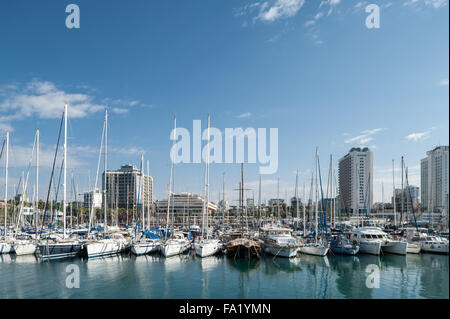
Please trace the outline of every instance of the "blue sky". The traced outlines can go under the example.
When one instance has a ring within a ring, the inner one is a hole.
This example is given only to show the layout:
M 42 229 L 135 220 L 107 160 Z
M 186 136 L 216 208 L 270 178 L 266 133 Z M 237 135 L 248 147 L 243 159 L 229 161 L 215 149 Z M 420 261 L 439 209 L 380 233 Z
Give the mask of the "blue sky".
M 94 180 L 105 105 L 110 111 L 109 168 L 117 168 L 127 162 L 139 164 L 141 151 L 150 162 L 151 173 L 154 177 L 156 199 L 165 197 L 169 176 L 169 135 L 175 114 L 179 125 L 192 130 L 192 120 L 201 118 L 204 126 L 209 112 L 212 125 L 222 130 L 227 127 L 279 128 L 279 168 L 276 174 L 263 176 L 263 200 L 276 196 L 276 180 L 280 177 L 280 196 L 293 196 L 296 169 L 300 169 L 300 185 L 309 185 L 315 148 L 319 147 L 323 176 L 327 176 L 329 155 L 333 154 L 336 163 L 352 146 L 368 146 L 374 153 L 374 182 L 375 201 L 381 200 L 381 183 L 384 183 L 385 201 L 392 192 L 391 163 L 394 158 L 398 167 L 402 154 L 410 170 L 410 184 L 419 184 L 419 164 L 426 151 L 440 144 L 448 145 L 449 91 L 448 77 L 449 13 L 447 0 L 352 1 L 348 0 L 298 0 L 134 1 L 40 1 L 6 0 L 0 2 L 0 136 L 3 141 L 6 128 L 11 131 L 10 192 L 28 162 L 36 128 L 41 130 L 41 163 L 40 198 L 45 196 L 63 101 L 69 101 L 69 166 L 81 191 L 87 188 L 89 170 Z M 212 164 L 211 169 L 211 197 L 215 200 L 222 185 L 222 173 L 226 174 L 227 198 L 235 201 L 240 165 Z M 204 166 L 199 164 L 183 164 L 175 167 L 175 191 L 202 192 Z M 381 9 L 381 29 L 367 29 L 365 8 L 368 3 L 377 3 Z M 65 8 L 70 2 L 79 5 L 81 13 L 81 29 L 67 29 Z M 247 164 L 245 177 L 249 188 L 253 188 L 257 197 L 258 164 Z

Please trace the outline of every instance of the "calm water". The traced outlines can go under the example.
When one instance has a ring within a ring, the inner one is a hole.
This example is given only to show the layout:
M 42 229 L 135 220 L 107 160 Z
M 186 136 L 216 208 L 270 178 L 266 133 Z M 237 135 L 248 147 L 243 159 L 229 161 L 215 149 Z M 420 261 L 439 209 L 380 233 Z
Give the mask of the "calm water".
M 31 256 L 0 255 L 0 298 L 449 298 L 449 256 L 423 254 L 403 256 L 386 255 L 382 257 L 363 255 L 356 257 L 329 256 L 325 258 L 301 255 L 298 259 L 289 259 L 265 257 L 260 260 L 250 261 L 221 257 L 196 258 L 190 255 L 176 256 L 167 259 L 159 256 L 143 256 L 137 257 L 124 255 L 89 260 L 76 258 L 57 261 L 42 262 Z M 80 288 L 66 289 L 66 267 L 70 264 L 79 265 L 80 275 Z M 380 270 L 379 288 L 366 288 L 366 267 L 372 264 L 377 265 Z

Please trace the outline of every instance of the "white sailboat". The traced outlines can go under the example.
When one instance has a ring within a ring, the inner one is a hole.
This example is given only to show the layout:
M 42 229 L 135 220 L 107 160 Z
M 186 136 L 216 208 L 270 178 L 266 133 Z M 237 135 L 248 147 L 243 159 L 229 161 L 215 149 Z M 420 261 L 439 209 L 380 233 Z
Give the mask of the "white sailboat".
M 77 255 L 81 252 L 82 244 L 80 241 L 68 238 L 66 231 L 66 226 L 67 196 L 66 192 L 67 178 L 66 174 L 67 168 L 67 129 L 68 107 L 67 102 L 64 106 L 64 143 L 63 147 L 64 151 L 63 172 L 63 231 L 62 238 L 45 238 L 40 240 L 37 246 L 36 253 L 42 258 L 46 259 L 70 257 Z
M 209 151 L 210 129 L 210 116 L 208 115 L 207 143 L 205 178 L 205 199 L 203 202 L 202 234 L 200 240 L 194 243 L 195 254 L 201 257 L 206 257 L 211 256 L 215 254 L 220 251 L 222 245 L 219 239 L 209 238 L 209 219 L 208 221 L 209 209 L 208 205 L 209 203 L 209 162 L 210 156 Z M 204 237 L 206 232 L 206 238 Z
M 165 257 L 169 257 L 181 254 L 185 252 L 189 249 L 191 245 L 188 239 L 184 235 L 183 233 L 177 232 L 173 229 L 170 238 L 167 238 L 169 230 L 170 218 L 170 206 L 172 193 L 174 169 L 174 161 L 171 155 L 170 176 L 168 190 L 168 201 L 166 222 L 165 239 L 161 246 L 161 252 Z M 172 139 L 174 144 L 176 139 L 176 117 L 174 117 L 174 127 Z
M 313 242 L 308 242 L 304 243 L 299 247 L 299 251 L 304 254 L 319 256 L 326 256 L 329 250 L 329 244 L 323 242 L 323 237 L 319 242 L 318 237 L 318 202 L 319 198 L 318 191 L 318 148 L 316 148 L 315 169 L 315 199 L 314 203 L 315 207 L 315 237 Z
M 131 252 L 136 255 L 143 255 L 159 251 L 161 244 L 159 238 L 146 238 L 144 235 L 139 238 L 135 238 L 132 243 Z M 143 155 L 141 155 L 141 172 L 142 176 L 140 186 L 140 190 L 138 196 L 141 200 L 141 207 L 144 208 L 144 201 L 142 189 L 143 189 L 144 174 L 143 171 Z M 143 229 L 145 228 L 144 223 L 146 223 L 142 219 Z M 135 235 L 137 233 L 138 225 L 136 225 Z M 144 209 L 142 209 L 142 215 L 144 215 Z M 149 219 L 146 220 L 149 221 Z M 148 171 L 148 166 L 147 169 Z
M 107 194 L 106 190 L 107 180 L 107 148 L 108 126 L 108 115 L 107 110 L 105 110 L 104 131 L 104 173 L 104 183 L 105 187 L 104 194 L 104 229 L 103 231 L 104 237 L 101 239 L 90 241 L 86 243 L 86 251 L 88 258 L 98 257 L 103 256 L 111 255 L 120 253 L 123 250 L 129 245 L 129 241 L 120 233 L 116 233 L 108 234 L 107 217 Z M 97 175 L 98 177 L 98 167 L 97 169 Z M 96 187 L 97 185 L 97 178 L 96 179 Z
M 0 241 L 0 254 L 9 254 L 12 250 L 12 246 L 8 237 L 7 213 L 8 209 L 7 204 L 8 197 L 7 199 L 8 181 L 8 170 L 9 148 L 9 131 L 6 131 L 5 146 L 6 144 L 5 155 L 5 187 L 4 210 L 4 222 L 3 237 Z

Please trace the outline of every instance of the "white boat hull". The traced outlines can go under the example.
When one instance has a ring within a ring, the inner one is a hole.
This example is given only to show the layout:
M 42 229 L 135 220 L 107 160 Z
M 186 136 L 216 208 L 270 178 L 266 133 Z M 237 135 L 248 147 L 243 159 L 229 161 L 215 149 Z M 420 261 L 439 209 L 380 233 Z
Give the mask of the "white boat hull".
M 132 253 L 136 255 L 143 255 L 152 253 L 156 252 L 160 250 L 160 243 L 144 242 L 146 243 L 136 243 L 132 244 L 131 249 Z
M 297 256 L 298 250 L 299 252 L 299 248 L 295 247 L 265 247 L 264 250 L 267 253 L 274 256 L 281 257 L 291 258 Z
M 381 242 L 365 242 L 361 241 L 360 244 L 360 253 L 376 255 L 380 255 L 381 251 Z
M 410 254 L 419 254 L 421 250 L 421 245 L 419 244 L 414 244 L 408 243 L 407 249 L 407 253 Z
M 21 242 L 19 243 L 14 243 L 13 246 L 14 251 L 17 256 L 34 254 L 37 246 L 36 243 L 28 242 Z
M 111 255 L 119 253 L 123 250 L 124 246 L 123 242 L 107 239 L 101 241 L 89 243 L 86 245 L 87 255 L 90 258 L 104 256 Z
M 325 246 L 313 244 L 314 245 L 310 245 L 306 244 L 306 245 L 300 247 L 299 249 L 301 253 L 310 255 L 321 256 L 326 256 L 326 255 L 328 252 L 329 248 Z
M 195 254 L 203 258 L 204 257 L 206 257 L 211 256 L 215 254 L 220 250 L 221 246 L 220 242 L 217 240 L 212 240 L 214 241 L 203 242 L 199 242 L 194 244 Z
M 188 250 L 189 248 L 189 243 L 181 241 L 176 241 L 178 242 L 172 242 L 164 244 L 161 246 L 161 250 L 162 254 L 166 257 L 169 257 L 181 254 Z
M 437 242 L 432 244 L 424 243 L 422 245 L 422 250 L 423 252 L 432 253 L 449 254 L 449 250 L 448 243 L 441 243 Z
M 408 244 L 407 242 L 399 241 L 389 241 L 383 245 L 382 246 L 382 252 L 385 253 L 401 255 L 406 255 L 407 253 L 407 248 Z
M 11 244 L 9 243 L 4 242 L 0 242 L 0 254 L 8 254 L 12 252 L 13 250 L 13 248 Z

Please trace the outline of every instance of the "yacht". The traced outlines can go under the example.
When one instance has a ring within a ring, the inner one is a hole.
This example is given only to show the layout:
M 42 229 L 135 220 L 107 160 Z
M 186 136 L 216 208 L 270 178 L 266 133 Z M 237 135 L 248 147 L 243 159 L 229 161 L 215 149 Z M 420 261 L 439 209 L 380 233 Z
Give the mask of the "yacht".
M 41 239 L 39 243 L 37 244 L 37 248 L 35 253 L 39 256 L 44 259 L 54 259 L 59 258 L 72 257 L 77 255 L 81 253 L 82 247 L 81 241 L 69 239 L 64 239 L 52 238 L 50 237 L 45 239 Z
M 437 236 L 427 236 L 421 243 L 421 247 L 422 251 L 430 253 L 448 254 L 449 252 L 449 243 L 447 239 Z
M 278 227 L 266 227 L 262 229 L 262 235 L 260 240 L 262 244 L 263 251 L 267 253 L 275 256 L 291 258 L 296 256 L 298 252 L 298 246 L 296 240 L 296 238 L 292 236 L 292 230 L 290 229 Z
M 8 254 L 12 252 L 13 252 L 13 248 L 10 242 L 6 240 L 0 242 L 0 254 Z
M 195 252 L 198 256 L 202 257 L 206 257 L 211 256 L 221 251 L 223 245 L 222 244 L 219 239 L 202 239 L 194 243 L 194 246 Z
M 352 239 L 359 240 L 360 244 L 360 251 L 363 253 L 378 255 L 382 252 L 387 253 L 402 255 L 406 255 L 408 243 L 406 241 L 398 240 L 389 237 L 381 228 L 377 227 L 361 227 L 352 231 Z
M 161 246 L 161 250 L 162 254 L 166 257 L 169 257 L 181 254 L 187 251 L 191 246 L 191 244 L 189 240 L 181 233 L 174 233 L 172 237 L 166 240 Z
M 28 239 L 18 239 L 14 241 L 13 240 L 12 246 L 14 251 L 17 256 L 34 254 L 36 250 L 37 246 L 36 242 L 32 240 Z
M 86 243 L 86 253 L 89 259 L 90 258 L 110 255 L 117 254 L 124 250 L 130 246 L 129 240 L 127 240 L 123 234 L 119 233 L 111 233 L 107 238 L 96 240 L 91 241 Z
M 299 251 L 304 254 L 319 256 L 323 256 L 322 257 L 326 256 L 329 250 L 329 245 L 313 241 L 315 242 L 307 242 L 303 244 L 299 247 Z
M 143 255 L 159 251 L 161 246 L 161 242 L 160 239 L 156 238 L 143 238 L 141 239 L 133 242 L 131 248 L 131 252 L 136 255 Z
M 360 249 L 359 243 L 355 240 L 351 240 L 346 235 L 347 234 L 337 234 L 339 235 L 334 235 L 332 240 L 330 244 L 330 248 L 331 250 L 334 254 L 345 255 L 357 255 Z

